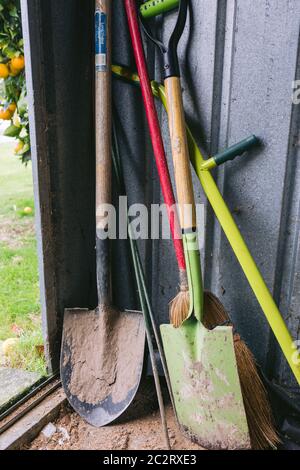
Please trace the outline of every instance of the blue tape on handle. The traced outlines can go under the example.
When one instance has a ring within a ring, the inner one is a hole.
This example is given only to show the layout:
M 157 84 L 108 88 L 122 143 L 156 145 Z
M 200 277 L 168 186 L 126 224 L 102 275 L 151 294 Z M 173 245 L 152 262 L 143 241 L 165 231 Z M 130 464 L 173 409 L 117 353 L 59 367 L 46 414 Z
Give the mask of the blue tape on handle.
M 103 72 L 107 71 L 107 65 L 108 67 L 107 60 L 107 14 L 98 10 L 95 13 L 95 64 L 97 72 Z

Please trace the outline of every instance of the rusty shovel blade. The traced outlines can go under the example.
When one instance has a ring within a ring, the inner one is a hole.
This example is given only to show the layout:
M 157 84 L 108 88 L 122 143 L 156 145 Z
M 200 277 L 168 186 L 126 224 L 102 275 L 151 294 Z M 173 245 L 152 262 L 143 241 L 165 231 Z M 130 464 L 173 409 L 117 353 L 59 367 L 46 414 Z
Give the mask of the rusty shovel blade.
M 114 421 L 124 413 L 131 403 L 136 394 L 142 376 L 145 341 L 145 329 L 142 313 L 134 311 L 119 312 L 111 307 L 99 307 L 93 311 L 85 309 L 65 309 L 61 355 L 61 379 L 68 400 L 73 408 L 90 424 L 96 427 L 104 426 Z

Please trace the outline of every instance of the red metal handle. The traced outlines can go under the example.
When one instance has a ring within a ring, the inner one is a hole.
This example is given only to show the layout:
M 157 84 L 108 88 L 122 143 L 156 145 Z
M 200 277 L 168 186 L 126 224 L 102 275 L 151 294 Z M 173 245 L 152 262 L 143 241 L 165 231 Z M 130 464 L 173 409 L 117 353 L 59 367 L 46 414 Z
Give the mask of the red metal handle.
M 158 118 L 151 87 L 151 83 L 149 78 L 139 25 L 135 0 L 125 0 L 125 5 L 129 28 L 135 59 L 140 80 L 141 88 L 153 149 L 163 195 L 164 201 L 167 207 L 170 226 L 172 236 L 178 265 L 180 270 L 186 270 L 183 246 L 182 240 L 179 236 L 178 231 L 179 226 L 177 214 L 174 211 L 175 200 L 169 172 Z

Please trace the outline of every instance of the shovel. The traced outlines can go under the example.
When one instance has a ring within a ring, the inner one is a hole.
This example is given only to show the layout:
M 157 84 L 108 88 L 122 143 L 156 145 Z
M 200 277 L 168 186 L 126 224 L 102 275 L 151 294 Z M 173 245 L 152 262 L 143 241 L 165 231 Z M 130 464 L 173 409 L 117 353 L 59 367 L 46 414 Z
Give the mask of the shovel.
M 142 313 L 134 311 L 121 312 L 111 306 L 111 287 L 107 212 L 111 197 L 111 70 L 111 43 L 110 39 L 111 21 L 111 0 L 96 0 L 95 22 L 96 34 L 96 233 L 98 308 L 92 311 L 85 309 L 66 309 L 64 315 L 61 361 L 61 378 L 66 395 L 72 407 L 89 423 L 97 427 L 101 427 L 114 421 L 124 413 L 133 400 L 139 387 L 143 368 L 145 340 L 145 328 Z
M 206 329 L 203 324 L 203 298 L 202 277 L 198 244 L 196 213 L 189 160 L 189 156 L 181 91 L 180 74 L 177 53 L 177 45 L 185 27 L 188 4 L 187 0 L 181 0 L 176 24 L 167 47 L 154 38 L 150 30 L 143 24 L 147 35 L 159 46 L 164 58 L 164 72 L 173 160 L 179 209 L 180 223 L 182 231 L 189 286 L 190 300 L 189 316 L 179 328 L 175 328 L 171 325 L 161 325 L 161 331 L 174 399 L 177 417 L 183 432 L 195 442 L 208 449 L 250 449 L 250 442 L 239 379 L 233 341 L 232 327 L 220 326 L 212 330 Z

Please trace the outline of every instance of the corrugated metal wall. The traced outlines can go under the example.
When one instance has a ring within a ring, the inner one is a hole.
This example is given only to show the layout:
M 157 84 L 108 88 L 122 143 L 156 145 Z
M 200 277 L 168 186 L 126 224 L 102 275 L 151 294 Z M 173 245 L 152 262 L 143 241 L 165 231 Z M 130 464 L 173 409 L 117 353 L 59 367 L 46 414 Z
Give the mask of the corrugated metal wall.
M 183 80 L 185 106 L 189 123 L 199 144 L 206 154 L 211 154 L 253 133 L 263 140 L 263 148 L 224 166 L 215 176 L 227 202 L 295 338 L 299 335 L 300 266 L 299 249 L 299 125 L 300 107 L 292 105 L 292 82 L 299 77 L 299 32 L 300 0 L 191 0 L 189 23 L 179 49 Z M 51 39 L 45 37 L 39 46 L 45 59 L 44 68 L 50 62 L 55 73 L 52 87 L 64 83 L 64 97 L 56 87 L 56 104 L 51 113 L 60 121 L 59 132 L 54 118 L 49 124 L 60 139 L 60 145 L 49 161 L 52 173 L 52 189 L 58 198 L 53 203 L 60 205 L 59 199 L 62 190 L 66 197 L 58 219 L 54 221 L 56 229 L 56 242 L 62 251 L 55 285 L 61 287 L 56 312 L 56 337 L 60 337 L 61 318 L 64 306 L 75 306 L 74 302 L 91 302 L 91 297 L 78 294 L 78 275 L 72 278 L 74 270 L 84 267 L 82 277 L 91 292 L 91 275 L 84 258 L 84 247 L 80 245 L 80 238 L 91 241 L 94 228 L 91 205 L 83 224 L 78 222 L 78 212 L 73 200 L 68 202 L 67 174 L 69 164 L 76 161 L 75 182 L 82 174 L 88 183 L 92 173 L 83 171 L 84 157 L 91 163 L 92 141 L 84 117 L 92 114 L 92 101 L 90 93 L 90 73 L 86 70 L 93 61 L 84 30 L 91 36 L 93 3 L 89 0 L 87 9 L 82 9 L 84 2 L 77 0 L 61 2 L 54 0 L 46 7 L 41 0 L 23 0 L 24 22 L 27 27 L 25 39 L 28 55 L 34 56 L 38 46 L 33 41 L 34 34 L 51 30 Z M 205 285 L 219 295 L 231 314 L 240 333 L 252 348 L 259 362 L 269 375 L 289 384 L 294 383 L 261 311 L 225 237 L 208 206 L 206 216 L 204 259 Z M 120 137 L 130 202 L 160 202 L 160 193 L 144 119 L 140 92 L 123 83 L 114 82 L 114 93 L 121 128 Z M 172 245 L 170 241 L 147 242 L 143 248 L 155 312 L 160 322 L 168 320 L 168 303 L 175 293 L 178 281 Z M 122 0 L 114 0 L 114 61 L 133 66 Z M 123 279 L 128 278 L 123 257 L 114 256 L 116 299 L 126 306 L 135 307 L 136 302 Z M 33 121 L 37 119 L 38 89 L 41 80 L 34 67 L 29 75 Z M 151 44 L 148 49 L 150 67 L 155 78 L 160 79 L 159 59 Z M 69 220 L 81 235 L 68 242 L 66 224 Z M 162 126 L 169 158 L 170 154 L 166 117 L 161 109 Z M 163 25 L 163 35 L 167 38 L 173 20 L 169 15 Z M 206 203 L 197 179 L 194 184 L 198 202 Z M 77 119 L 80 108 L 79 103 L 89 103 L 90 110 Z M 91 195 L 92 183 L 89 190 L 81 184 L 81 196 Z M 39 148 L 34 148 L 33 159 L 44 158 Z M 73 141 L 74 135 L 80 135 L 85 146 L 83 154 L 79 140 Z M 46 105 L 54 100 L 45 87 Z M 39 25 L 35 23 L 34 13 L 40 16 Z M 75 119 L 75 129 L 67 119 Z M 75 75 L 77 81 L 68 89 Z M 89 243 L 88 253 L 92 256 L 92 247 Z
M 299 284 L 300 262 L 299 255 L 299 191 L 300 187 L 299 148 L 299 107 L 292 105 L 292 82 L 299 77 L 299 42 L 300 2 L 296 0 L 230 0 L 226 1 L 194 0 L 191 4 L 190 27 L 180 45 L 180 51 L 184 91 L 184 100 L 188 118 L 198 142 L 205 152 L 211 154 L 253 133 L 262 139 L 265 148 L 226 165 L 215 174 L 219 186 L 250 248 L 259 267 L 295 338 L 299 338 L 300 333 Z M 254 352 L 259 362 L 269 374 L 293 384 L 293 379 L 281 355 L 262 312 L 223 233 L 208 207 L 206 220 L 205 249 L 205 286 L 217 293 L 232 316 L 238 330 Z M 166 245 L 158 258 L 159 282 L 157 292 L 157 311 L 164 312 L 170 294 L 168 252 Z M 199 202 L 204 200 L 199 184 L 195 179 L 195 188 Z M 171 27 L 166 19 L 164 30 L 167 37 Z M 166 117 L 163 113 L 163 127 L 167 135 Z

